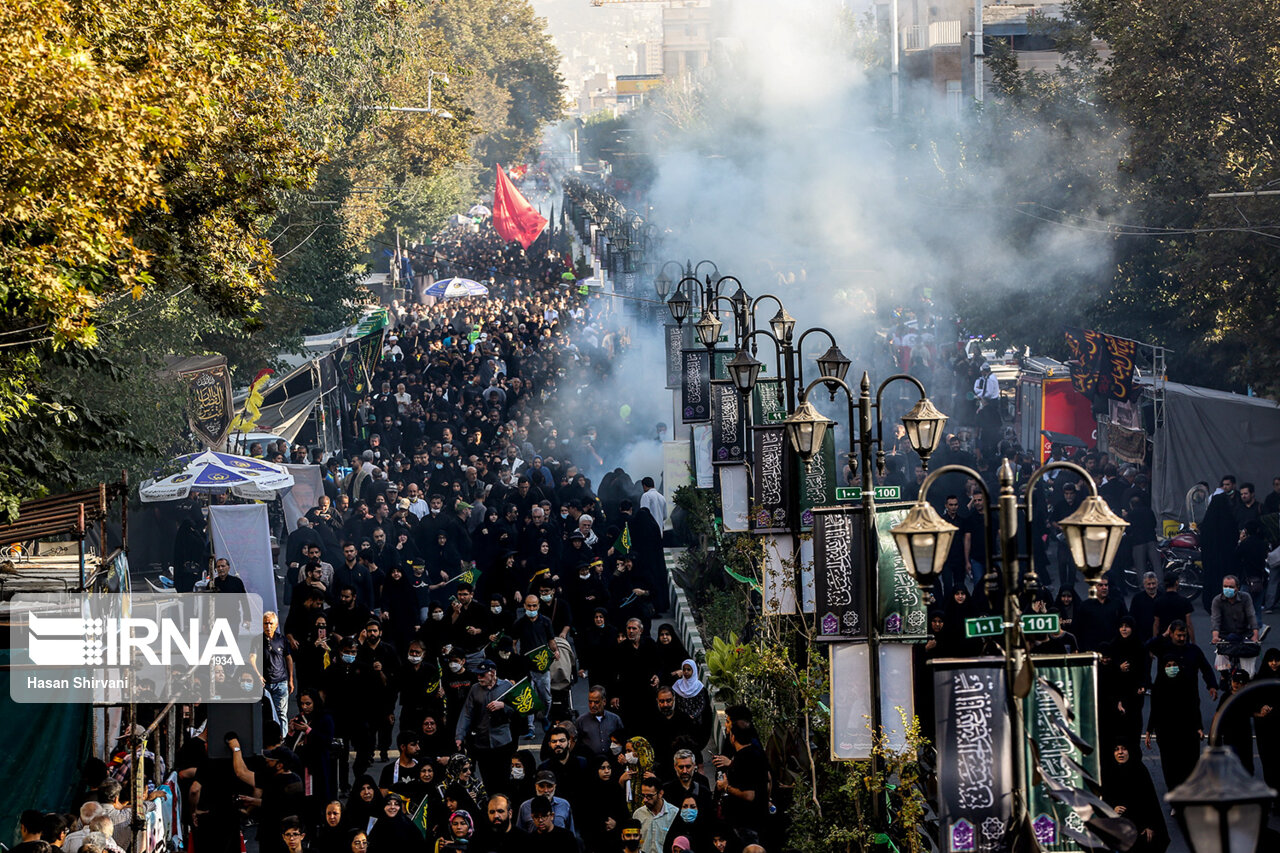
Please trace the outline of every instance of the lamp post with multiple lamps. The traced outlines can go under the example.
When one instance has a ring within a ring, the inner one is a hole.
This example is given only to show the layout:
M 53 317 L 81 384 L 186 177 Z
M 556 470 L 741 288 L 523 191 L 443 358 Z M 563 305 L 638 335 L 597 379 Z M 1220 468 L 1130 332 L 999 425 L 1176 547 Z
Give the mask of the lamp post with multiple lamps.
M 990 564 L 986 573 L 989 597 L 997 593 L 997 583 L 1003 585 L 1003 654 L 1005 663 L 1007 711 L 1012 735 L 1013 816 L 1015 831 L 1026 821 L 1028 799 L 1024 763 L 1026 728 L 1021 702 L 1031 691 L 1033 677 L 1020 620 L 1019 580 L 1023 591 L 1034 591 L 1039 583 L 1033 562 L 1032 527 L 1034 486 L 1051 470 L 1068 470 L 1078 475 L 1090 492 L 1073 513 L 1060 521 L 1072 561 L 1088 582 L 1090 598 L 1096 598 L 1097 585 L 1116 557 L 1127 522 L 1116 516 L 1098 494 L 1097 486 L 1086 469 L 1066 461 L 1050 462 L 1036 469 L 1027 482 L 1025 505 L 1020 505 L 1014 491 L 1014 473 L 1007 458 L 999 469 L 1000 492 L 998 499 L 1000 574 Z M 990 496 L 979 473 L 963 465 L 946 465 L 930 473 L 922 484 L 916 504 L 891 532 L 905 565 L 927 596 L 938 581 L 958 528 L 941 517 L 926 500 L 928 490 L 939 477 L 951 473 L 966 474 L 978 483 L 988 500 L 984 502 L 983 519 L 988 540 L 987 559 L 993 561 L 994 553 L 991 547 Z M 1026 512 L 1025 537 L 1028 571 L 1021 573 L 1018 544 L 1018 510 Z
M 831 332 L 818 326 L 804 331 L 796 340 L 796 322 L 778 297 L 768 293 L 751 300 L 738 279 L 726 276 L 713 283 L 708 279 L 703 287 L 699 319 L 694 325 L 699 341 L 713 352 L 723 324 L 717 316 L 721 303 L 727 303 L 734 320 L 734 356 L 725 365 L 732 383 L 744 401 L 744 411 L 750 412 L 750 399 L 764 365 L 755 356 L 760 336 L 769 340 L 775 349 L 775 362 L 788 416 L 781 422 L 793 454 L 807 467 L 822 451 L 827 430 L 833 425 L 807 398 L 818 385 L 825 386 L 832 399 L 842 390 L 848 401 L 851 463 L 859 473 L 864 521 L 861 546 L 871 608 L 878 607 L 876 507 L 872 457 L 881 473 L 884 469 L 882 410 L 885 388 L 898 381 L 910 382 L 921 396 L 903 420 L 911 445 L 927 468 L 929 458 L 937 448 L 947 418 L 933 406 L 921 381 L 906 374 L 895 374 L 880 384 L 872 396 L 870 376 L 864 371 L 857 394 L 845 380 L 851 363 L 844 355 Z M 883 723 L 880 706 L 879 626 L 874 618 L 868 632 L 872 731 L 880 733 Z M 805 340 L 812 334 L 825 335 L 830 347 L 816 359 L 820 376 L 805 384 L 802 358 Z M 693 303 L 683 284 L 699 285 L 696 275 L 685 275 L 667 304 L 678 325 L 691 315 Z M 797 467 L 788 479 L 788 526 L 796 538 L 800 531 L 800 475 Z M 777 311 L 765 327 L 757 327 L 756 314 L 764 301 L 777 303 Z M 798 569 L 795 577 L 797 606 L 804 609 Z M 719 295 L 723 285 L 728 282 L 738 285 L 731 297 Z M 876 798 L 872 808 L 878 821 L 881 806 Z M 798 544 L 791 550 L 798 558 Z

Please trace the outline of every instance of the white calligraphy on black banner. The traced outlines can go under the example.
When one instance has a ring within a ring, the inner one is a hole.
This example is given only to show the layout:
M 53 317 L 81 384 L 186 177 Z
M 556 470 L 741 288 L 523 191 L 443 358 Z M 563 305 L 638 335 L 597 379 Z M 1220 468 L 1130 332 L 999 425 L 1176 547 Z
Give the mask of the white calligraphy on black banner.
M 742 414 L 741 397 L 735 386 L 727 382 L 713 382 L 711 386 L 712 402 L 712 464 L 728 464 L 741 463 L 744 459 L 744 424 Z
M 788 532 L 788 489 L 791 455 L 787 450 L 784 429 L 780 427 L 753 427 L 752 490 L 753 526 L 754 532 Z
M 682 422 L 687 423 L 707 422 L 711 419 L 710 406 L 710 354 L 705 350 L 683 350 L 682 371 Z
M 1013 837 L 1006 831 L 1012 812 L 1012 773 L 1004 662 L 1002 658 L 934 661 L 937 761 L 943 850 L 947 853 L 1001 853 L 1008 850 Z
M 817 610 L 819 621 L 819 640 L 842 640 L 867 637 L 867 615 L 865 561 L 863 550 L 862 509 L 850 507 L 830 507 L 813 510 L 814 567 Z
M 672 324 L 664 325 L 665 336 L 666 374 L 666 388 L 671 389 L 680 388 L 682 383 L 682 358 L 681 354 L 686 345 L 687 336 L 683 327 Z

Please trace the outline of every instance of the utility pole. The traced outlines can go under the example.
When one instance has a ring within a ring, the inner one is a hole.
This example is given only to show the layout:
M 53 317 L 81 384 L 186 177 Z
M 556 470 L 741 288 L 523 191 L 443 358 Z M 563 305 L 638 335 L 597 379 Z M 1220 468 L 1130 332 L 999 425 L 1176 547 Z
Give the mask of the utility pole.
M 974 98 L 977 103 L 982 103 L 984 99 L 984 68 L 983 64 L 984 50 L 983 19 L 983 0 L 975 0 L 975 17 L 973 34 L 972 38 L 974 78 Z
M 900 113 L 900 82 L 899 77 L 900 53 L 899 8 L 898 0 L 892 0 L 890 13 L 891 17 L 891 86 L 892 116 L 896 119 Z

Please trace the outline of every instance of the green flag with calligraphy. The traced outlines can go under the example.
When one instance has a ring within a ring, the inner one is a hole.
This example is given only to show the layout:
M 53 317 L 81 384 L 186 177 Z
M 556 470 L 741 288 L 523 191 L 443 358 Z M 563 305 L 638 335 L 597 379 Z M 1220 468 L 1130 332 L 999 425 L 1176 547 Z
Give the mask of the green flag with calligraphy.
M 1094 654 L 1036 656 L 1032 658 L 1037 678 L 1034 688 L 1022 701 L 1028 743 L 1024 745 L 1029 818 L 1037 841 L 1045 853 L 1074 853 L 1085 849 L 1063 830 L 1068 827 L 1078 832 L 1085 830 L 1084 823 L 1071 807 L 1053 800 L 1044 784 L 1035 784 L 1037 759 L 1041 774 L 1069 788 L 1084 789 L 1085 783 L 1077 767 L 1081 767 L 1095 779 L 1100 777 L 1100 754 L 1096 748 L 1086 754 L 1078 744 L 1099 744 L 1097 680 Z
M 518 682 L 501 696 L 500 700 L 514 708 L 518 713 L 528 715 L 544 710 L 546 706 L 534 688 L 530 678 L 527 676 Z
M 550 668 L 552 660 L 552 651 L 547 645 L 543 645 L 525 654 L 525 657 L 533 670 L 539 673 L 547 672 Z
M 878 607 L 877 612 L 877 628 L 883 640 L 910 642 L 925 642 L 928 638 L 926 605 L 918 584 L 907 569 L 904 561 L 894 542 L 891 529 L 906 516 L 907 509 L 877 509 L 876 518 Z
M 429 810 L 430 797 L 424 796 L 417 809 L 410 817 L 411 822 L 426 839 L 431 839 L 431 832 Z
M 457 582 L 470 584 L 474 587 L 482 573 L 481 571 L 473 566 L 472 568 L 468 569 L 453 577 L 448 579 L 445 583 L 450 583 Z
M 625 556 L 631 552 L 632 542 L 629 530 L 629 523 L 623 525 L 623 530 L 613 545 L 614 552 Z

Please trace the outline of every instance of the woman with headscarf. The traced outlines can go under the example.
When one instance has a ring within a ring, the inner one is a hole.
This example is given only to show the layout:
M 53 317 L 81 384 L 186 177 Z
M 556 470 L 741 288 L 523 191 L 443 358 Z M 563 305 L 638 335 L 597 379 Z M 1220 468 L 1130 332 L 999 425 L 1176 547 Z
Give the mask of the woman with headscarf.
M 662 539 L 663 535 L 661 523 L 655 520 L 648 507 L 639 507 L 629 525 L 632 542 L 633 569 L 647 584 L 652 593 L 648 599 L 658 614 L 667 609 L 670 596 Z
M 660 684 L 671 685 L 681 677 L 681 669 L 684 663 L 689 656 L 682 642 L 678 637 L 672 624 L 664 623 L 658 627 L 656 646 L 657 668 Z
M 344 812 L 347 823 L 352 828 L 367 832 L 381 812 L 381 801 L 377 782 L 372 775 L 366 774 L 357 779 L 353 786 Z
M 1158 798 L 1153 782 L 1140 757 L 1134 757 L 1128 745 L 1123 741 L 1116 743 L 1110 754 L 1104 756 L 1102 776 L 1102 799 L 1124 817 L 1133 823 L 1138 833 L 1137 840 L 1129 853 L 1163 853 L 1170 841 L 1163 809 Z
M 1254 770 L 1253 751 L 1253 714 L 1258 705 L 1252 696 L 1235 703 L 1230 710 L 1230 715 L 1218 721 L 1217 726 L 1222 735 L 1222 743 L 1232 748 L 1246 770 L 1252 775 Z M 1232 696 L 1236 695 L 1250 680 L 1249 674 L 1243 670 L 1236 670 L 1231 673 L 1228 685 L 1219 698 L 1215 719 L 1222 715 L 1222 709 Z
M 437 663 L 447 653 L 443 650 L 451 644 L 451 624 L 446 618 L 446 610 L 444 604 L 438 600 L 432 600 L 427 608 L 427 619 L 422 623 L 417 632 L 416 639 L 422 643 L 428 663 Z
M 1052 609 L 1059 614 L 1060 625 L 1064 631 L 1071 632 L 1071 626 L 1074 620 L 1076 605 L 1076 594 L 1073 588 L 1064 586 L 1059 590 Z
M 314 853 L 345 853 L 349 850 L 350 830 L 344 818 L 344 810 L 340 801 L 332 800 L 325 805 L 311 848 Z
M 456 784 L 465 789 L 475 804 L 486 802 L 488 798 L 482 781 L 476 778 L 473 765 L 469 757 L 461 753 L 456 753 L 449 760 L 446 767 L 445 782 L 446 789 L 450 786 Z M 474 813 L 479 813 L 474 809 L 467 809 Z
M 1165 652 L 1157 660 L 1157 672 L 1152 691 L 1152 700 L 1145 740 L 1146 747 L 1150 749 L 1152 733 L 1157 736 L 1162 770 L 1167 790 L 1171 790 L 1184 781 L 1196 764 L 1203 730 L 1195 671 L 1183 668 L 1181 656 Z
M 607 839 L 616 836 L 619 827 L 632 813 L 627 807 L 624 792 L 621 787 L 613 783 L 619 772 L 616 761 L 610 752 L 601 757 L 593 757 L 587 762 L 588 774 L 586 778 L 588 783 L 584 785 L 574 805 L 575 822 L 587 850 L 604 850 L 608 848 Z
M 335 725 L 331 716 L 325 711 L 323 698 L 316 688 L 303 688 L 298 697 L 299 714 L 289 722 L 289 743 L 302 764 L 304 787 L 309 796 L 330 800 L 336 795 L 336 783 L 331 750 L 335 734 Z
M 1115 714 L 1111 719 L 1114 737 L 1102 732 L 1102 740 L 1109 743 L 1121 738 L 1133 751 L 1137 751 L 1141 735 L 1145 699 L 1150 690 L 1149 653 L 1137 634 L 1136 621 L 1127 614 L 1122 619 L 1115 638 L 1103 650 L 1110 663 L 1100 674 L 1100 691 L 1104 679 L 1109 685 L 1111 706 L 1107 708 L 1108 715 Z
M 346 836 L 346 845 L 345 850 L 348 853 L 368 853 L 368 835 L 366 831 L 362 829 L 350 829 Z
M 418 853 L 427 849 L 424 836 L 403 811 L 402 802 L 398 795 L 388 794 L 381 801 L 382 807 L 372 829 L 368 834 L 369 842 L 369 853 Z
M 642 780 L 654 769 L 654 750 L 645 738 L 637 736 L 626 741 L 621 759 L 622 773 L 618 775 L 618 781 L 623 791 L 629 813 L 633 813 L 644 804 L 641 789 Z
M 381 608 L 384 631 L 399 654 L 404 654 L 417 629 L 418 619 L 417 594 L 414 589 L 412 577 L 399 565 L 392 565 L 383 584 L 379 606 Z
M 943 606 L 944 620 L 943 634 L 939 638 L 940 644 L 945 646 L 949 652 L 959 656 L 969 656 L 980 653 L 981 641 L 967 638 L 965 632 L 965 619 L 981 615 L 977 606 L 971 598 L 964 584 L 958 584 Z
M 459 809 L 450 815 L 448 821 L 448 834 L 438 840 L 435 847 L 436 853 L 444 851 L 464 851 L 468 849 L 470 839 L 474 831 L 474 824 L 471 815 L 465 809 Z
M 427 567 L 427 575 L 432 578 L 433 587 L 440 582 L 435 579 L 440 577 L 441 581 L 454 578 L 464 569 L 460 553 L 453 543 L 449 532 L 441 528 L 437 530 L 432 540 L 425 546 L 424 557 Z M 437 594 L 442 594 L 437 587 Z
M 712 701 L 707 686 L 700 680 L 698 664 L 690 657 L 683 661 L 679 671 L 681 676 L 670 685 L 675 695 L 675 709 L 677 714 L 683 714 L 691 720 L 698 738 L 699 749 L 710 738 L 713 719 Z
M 1280 790 L 1280 647 L 1266 649 L 1255 678 L 1275 682 L 1274 690 L 1259 690 L 1253 717 L 1257 750 L 1262 768 L 1263 778 L 1268 786 Z
M 617 646 L 618 629 L 609 623 L 608 610 L 603 607 L 596 607 L 592 614 L 589 625 L 576 637 L 576 645 L 580 670 L 579 677 L 588 678 L 591 684 L 612 685 L 615 673 L 610 658 Z

